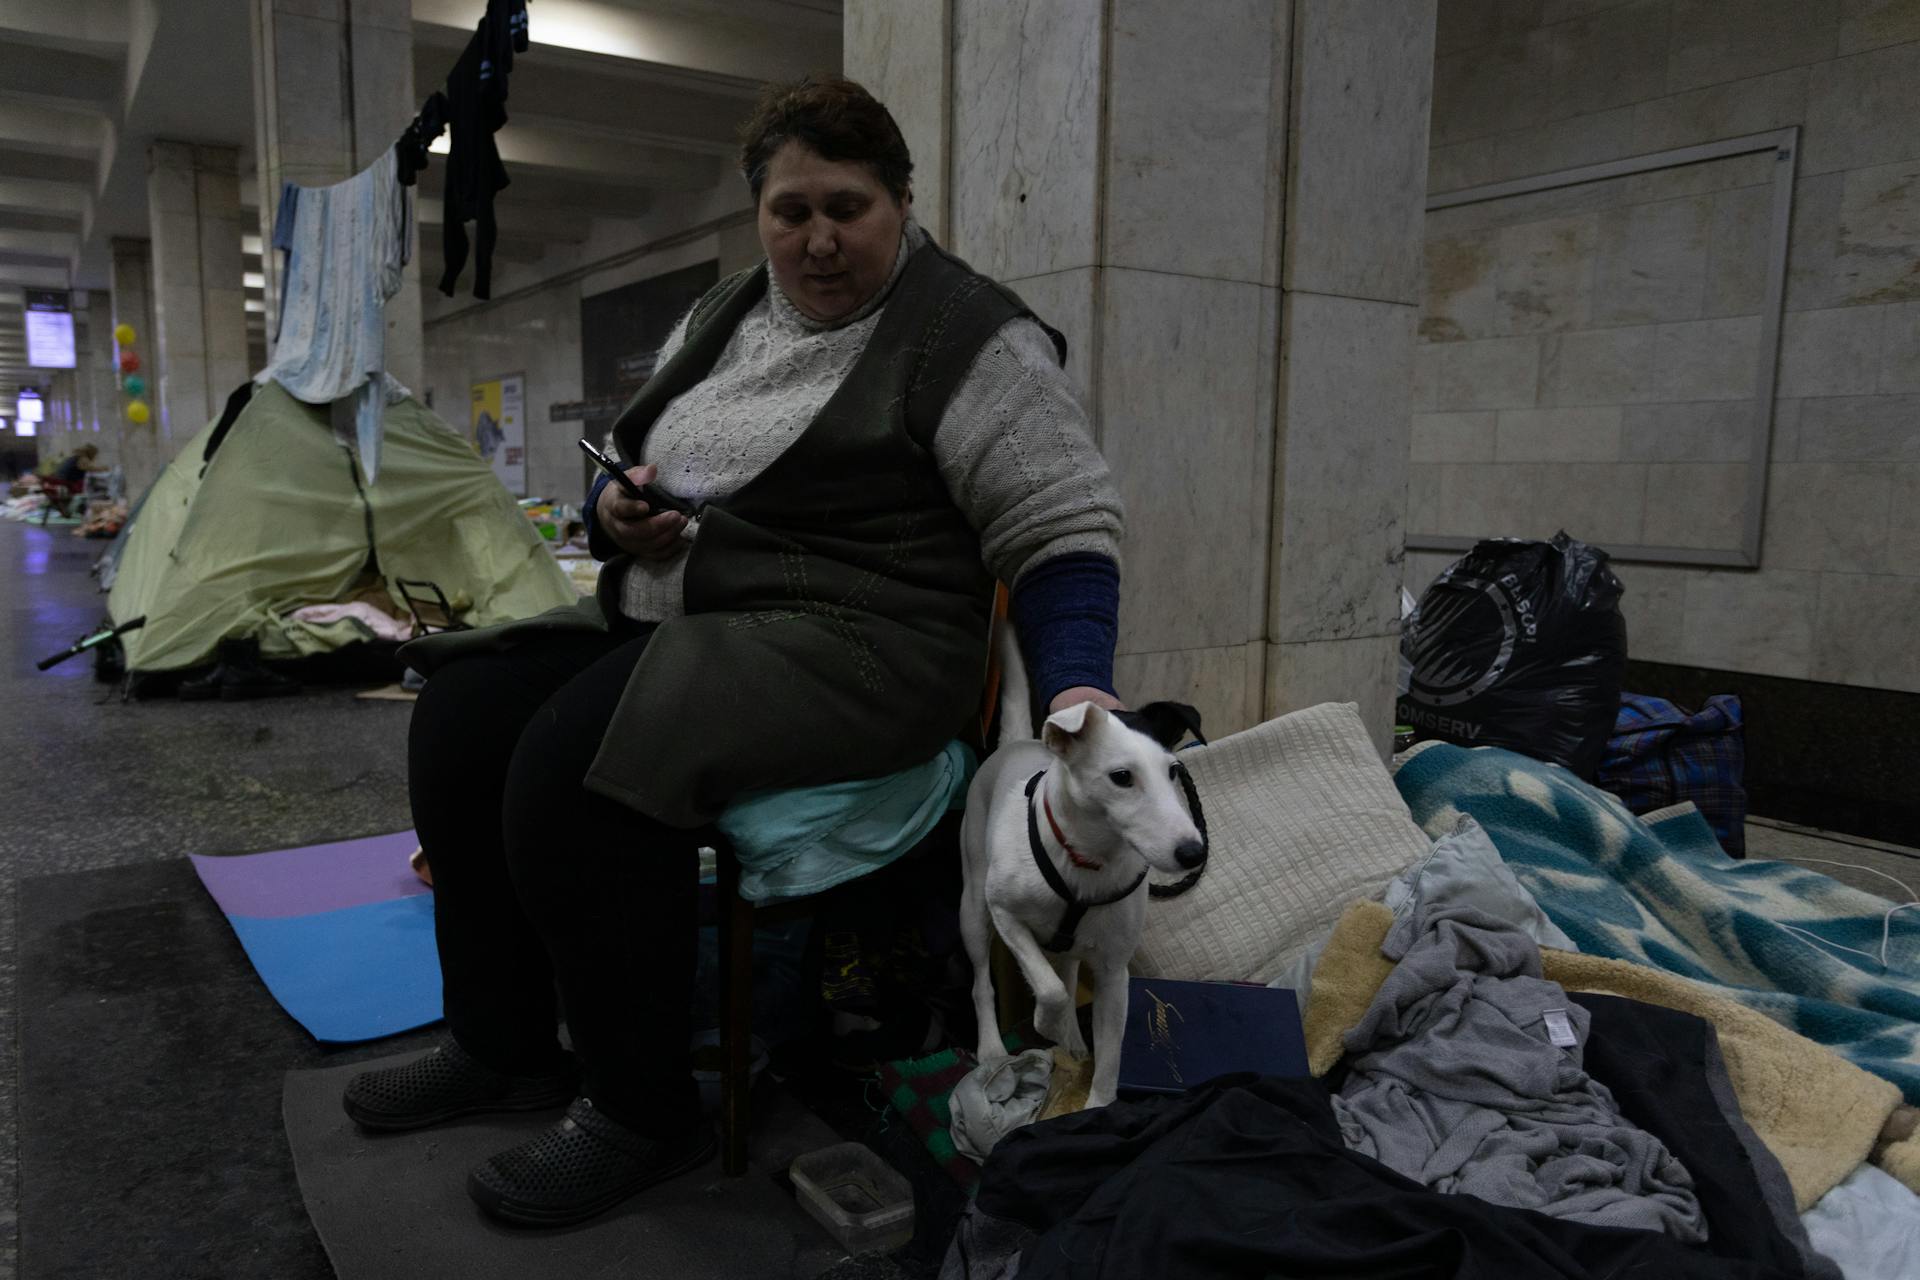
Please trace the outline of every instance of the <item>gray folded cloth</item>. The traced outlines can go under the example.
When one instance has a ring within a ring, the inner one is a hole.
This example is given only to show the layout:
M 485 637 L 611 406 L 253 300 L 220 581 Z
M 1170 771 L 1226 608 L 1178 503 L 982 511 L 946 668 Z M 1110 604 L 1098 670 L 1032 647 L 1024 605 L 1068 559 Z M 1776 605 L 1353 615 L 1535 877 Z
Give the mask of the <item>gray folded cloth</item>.
M 1538 946 L 1521 928 L 1468 905 L 1416 904 L 1392 928 L 1381 951 L 1398 962 L 1362 1019 L 1344 1038 L 1352 1072 L 1333 1104 L 1347 1145 L 1430 1187 L 1589 1224 L 1659 1230 L 1682 1242 L 1703 1242 L 1708 1232 L 1688 1171 L 1655 1137 L 1625 1121 L 1609 1090 L 1582 1069 L 1589 1016 L 1558 984 L 1543 979 Z M 1572 1033 L 1572 1045 L 1556 1045 L 1549 1030 L 1554 1024 Z
M 978 1065 L 955 1086 L 950 1097 L 950 1134 L 958 1151 L 980 1163 L 1003 1136 L 1035 1119 L 1046 1101 L 1052 1067 L 1051 1053 L 1046 1050 L 1032 1049 L 994 1063 Z

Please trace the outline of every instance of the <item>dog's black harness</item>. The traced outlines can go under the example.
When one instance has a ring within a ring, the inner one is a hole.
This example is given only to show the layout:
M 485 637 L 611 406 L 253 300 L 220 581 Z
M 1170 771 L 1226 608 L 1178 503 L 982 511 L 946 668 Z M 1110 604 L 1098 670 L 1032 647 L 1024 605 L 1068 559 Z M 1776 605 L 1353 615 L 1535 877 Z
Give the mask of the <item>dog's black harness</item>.
M 1076 897 L 1045 852 L 1039 832 L 1034 795 L 1046 772 L 1042 770 L 1031 778 L 1026 787 L 1029 844 L 1033 860 L 1051 890 L 1067 904 L 1067 908 L 1053 936 L 1040 944 L 1047 951 L 1058 953 L 1070 950 L 1074 946 L 1076 929 L 1088 910 L 1116 903 L 1131 895 L 1147 877 L 1147 870 L 1144 866 L 1136 878 L 1119 891 L 1098 899 L 1084 900 Z
M 1150 897 L 1157 900 L 1177 897 L 1192 889 L 1205 872 L 1207 855 L 1210 850 L 1210 839 L 1203 809 L 1193 778 L 1183 763 L 1176 760 L 1174 768 L 1187 800 L 1190 816 L 1196 826 L 1203 848 L 1202 862 L 1180 880 L 1169 884 L 1154 883 L 1149 885 Z M 1206 745 L 1204 739 L 1198 739 L 1200 745 Z

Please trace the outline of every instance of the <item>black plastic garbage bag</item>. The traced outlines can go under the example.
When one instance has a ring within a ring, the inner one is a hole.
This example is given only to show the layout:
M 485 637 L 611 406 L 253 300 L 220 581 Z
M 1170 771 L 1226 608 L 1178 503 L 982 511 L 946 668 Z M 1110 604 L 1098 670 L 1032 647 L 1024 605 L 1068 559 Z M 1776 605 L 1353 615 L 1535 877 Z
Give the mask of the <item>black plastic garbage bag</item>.
M 1438 738 L 1468 746 L 1498 746 L 1568 767 L 1586 780 L 1595 777 L 1619 708 L 1627 649 L 1625 621 L 1618 606 L 1623 584 L 1607 566 L 1608 553 L 1559 532 L 1550 542 L 1487 539 L 1441 574 L 1425 592 L 1402 634 L 1402 654 L 1411 667 L 1408 686 L 1398 702 L 1398 717 L 1425 738 Z

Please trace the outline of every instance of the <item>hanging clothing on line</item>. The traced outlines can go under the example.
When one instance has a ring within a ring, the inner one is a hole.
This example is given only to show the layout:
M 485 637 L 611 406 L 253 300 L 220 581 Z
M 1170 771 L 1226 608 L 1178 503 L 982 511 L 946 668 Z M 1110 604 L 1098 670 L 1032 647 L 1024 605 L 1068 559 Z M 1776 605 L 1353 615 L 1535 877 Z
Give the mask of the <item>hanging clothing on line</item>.
M 449 109 L 447 98 L 442 92 L 434 91 L 423 104 L 420 112 L 410 124 L 396 144 L 398 181 L 406 187 L 414 186 L 418 174 L 427 168 L 431 145 L 447 128 Z
M 470 250 L 464 223 L 474 221 L 474 297 L 490 298 L 491 259 L 496 235 L 493 199 L 509 182 L 493 135 L 508 121 L 505 106 L 514 53 L 528 49 L 526 0 L 489 0 L 486 13 L 444 86 L 446 113 L 452 132 L 444 185 L 444 237 L 445 268 L 438 287 L 451 297 Z
M 384 303 L 399 291 L 410 254 L 411 215 L 406 193 L 397 181 L 395 148 L 390 148 L 367 169 L 341 183 L 319 188 L 283 185 L 272 246 L 283 253 L 280 310 L 273 358 L 255 382 L 276 381 L 300 402 L 330 405 L 336 432 L 355 445 L 368 483 L 377 479 L 385 407 L 407 393 L 384 372 Z

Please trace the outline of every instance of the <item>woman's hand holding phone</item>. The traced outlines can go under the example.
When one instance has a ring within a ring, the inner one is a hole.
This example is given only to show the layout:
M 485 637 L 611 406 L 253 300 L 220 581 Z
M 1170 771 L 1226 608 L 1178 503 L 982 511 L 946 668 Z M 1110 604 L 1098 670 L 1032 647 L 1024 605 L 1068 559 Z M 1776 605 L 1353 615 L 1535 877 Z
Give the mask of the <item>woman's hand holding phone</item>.
M 594 512 L 602 530 L 621 549 L 641 559 L 662 560 L 669 558 L 679 550 L 679 536 L 688 519 L 677 511 L 654 512 L 644 500 L 628 497 L 618 484 L 609 484 L 602 489 Z M 624 474 L 637 487 L 654 483 L 658 469 L 653 463 L 627 468 Z

